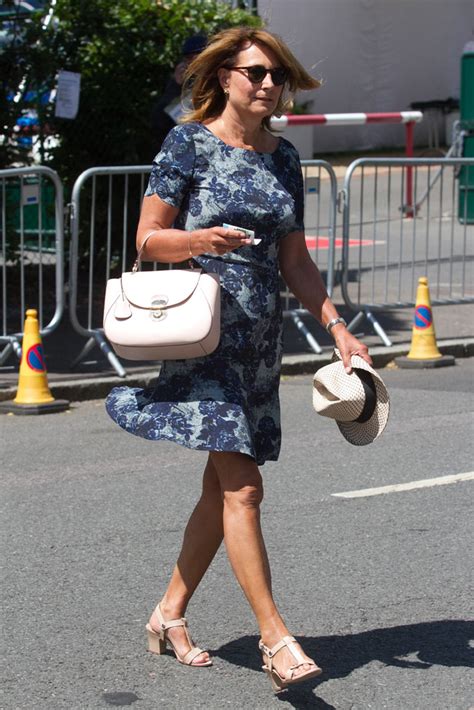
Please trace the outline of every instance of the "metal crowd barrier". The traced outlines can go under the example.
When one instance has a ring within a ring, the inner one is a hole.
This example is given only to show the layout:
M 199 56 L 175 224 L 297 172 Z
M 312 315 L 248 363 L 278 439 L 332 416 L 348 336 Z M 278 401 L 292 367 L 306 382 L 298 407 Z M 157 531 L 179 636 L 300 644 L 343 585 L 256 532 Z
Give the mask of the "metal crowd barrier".
M 94 167 L 82 173 L 74 184 L 70 208 L 71 230 L 70 275 L 70 319 L 75 331 L 88 339 L 72 366 L 85 358 L 95 345 L 99 347 L 119 376 L 126 376 L 126 371 L 104 336 L 102 325 L 102 307 L 107 279 L 130 268 L 135 255 L 135 235 L 142 198 L 151 166 Z M 333 168 L 326 161 L 303 161 L 305 188 L 305 216 L 307 228 L 307 242 L 311 254 L 326 277 L 328 291 L 332 291 L 334 279 L 334 240 L 336 209 L 337 183 Z M 295 325 L 304 336 L 312 349 L 321 353 L 321 348 L 300 317 L 307 313 L 288 290 L 282 292 L 285 315 L 291 317 Z M 157 265 L 144 265 L 145 268 L 157 268 Z
M 348 327 L 354 331 L 365 316 L 387 346 L 391 342 L 374 316 L 375 311 L 414 306 L 418 276 L 429 277 L 433 305 L 474 302 L 472 283 L 474 204 L 474 159 L 361 159 L 349 165 L 339 203 L 343 208 L 343 240 L 341 256 L 341 286 L 344 303 L 357 314 Z M 63 189 L 57 173 L 45 167 L 0 170 L 1 243 L 0 266 L 1 317 L 2 321 L 0 365 L 14 352 L 20 357 L 24 314 L 27 307 L 37 307 L 43 337 L 57 327 L 64 311 L 64 264 Z M 107 279 L 128 269 L 135 256 L 136 227 L 150 166 L 95 167 L 82 173 L 74 185 L 71 202 L 70 293 L 70 319 L 75 330 L 88 339 L 75 361 L 80 362 L 96 344 L 120 376 L 127 374 L 102 333 L 103 301 Z M 303 161 L 307 247 L 322 273 L 330 296 L 335 286 L 336 238 L 337 181 L 333 168 L 323 160 Z M 284 314 L 291 319 L 315 353 L 322 350 L 301 319 L 307 313 L 284 284 L 282 288 Z M 404 203 L 408 173 L 412 179 L 415 211 L 411 219 Z M 166 268 L 148 263 L 144 268 Z
M 41 335 L 45 336 L 52 332 L 60 322 L 64 308 L 64 257 L 63 186 L 56 172 L 46 167 L 39 166 L 0 170 L 0 205 L 1 213 L 0 240 L 1 244 L 0 267 L 1 316 L 2 320 L 0 339 L 0 366 L 4 363 L 13 351 L 20 358 L 26 308 L 37 309 Z
M 373 159 L 363 158 L 352 163 L 347 170 L 342 193 L 343 213 L 342 292 L 346 305 L 357 314 L 348 326 L 351 331 L 355 330 L 363 318 L 367 318 L 385 345 L 391 345 L 391 341 L 375 317 L 373 312 L 415 306 L 418 278 L 423 275 L 428 278 L 433 305 L 470 303 L 474 302 L 472 267 L 474 256 L 474 158 L 414 159 Z M 405 216 L 404 199 L 408 167 L 412 170 L 414 203 L 418 208 L 412 218 Z M 437 178 L 434 184 L 432 177 L 436 172 Z
M 321 272 L 329 295 L 333 293 L 335 276 L 334 267 L 336 259 L 336 245 L 335 236 L 337 205 L 337 178 L 331 165 L 325 161 L 319 160 L 305 160 L 301 162 L 303 174 L 305 198 L 305 223 L 306 241 L 309 253 Z M 292 322 L 306 340 L 310 348 L 317 354 L 323 350 L 301 318 L 309 313 L 296 299 L 284 283 L 281 294 L 283 301 L 284 316 L 291 318 Z

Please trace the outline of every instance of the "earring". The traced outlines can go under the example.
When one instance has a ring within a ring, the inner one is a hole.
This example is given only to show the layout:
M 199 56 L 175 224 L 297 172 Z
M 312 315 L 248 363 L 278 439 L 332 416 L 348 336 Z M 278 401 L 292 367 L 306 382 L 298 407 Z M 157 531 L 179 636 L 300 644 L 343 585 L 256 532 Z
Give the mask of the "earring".
M 229 96 L 229 89 L 227 88 L 225 88 L 224 91 L 225 96 L 228 98 Z

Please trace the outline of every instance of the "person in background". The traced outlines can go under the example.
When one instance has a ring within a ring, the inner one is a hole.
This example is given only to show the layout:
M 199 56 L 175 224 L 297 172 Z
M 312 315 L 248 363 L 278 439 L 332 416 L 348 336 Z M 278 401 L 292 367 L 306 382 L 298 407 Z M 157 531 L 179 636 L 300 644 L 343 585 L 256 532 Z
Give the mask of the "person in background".
M 164 91 L 152 108 L 151 120 L 152 140 L 154 155 L 159 151 L 164 140 L 171 129 L 176 126 L 183 113 L 182 85 L 185 73 L 189 65 L 205 47 L 207 42 L 207 36 L 198 33 L 186 39 L 182 47 L 182 57 L 169 79 Z

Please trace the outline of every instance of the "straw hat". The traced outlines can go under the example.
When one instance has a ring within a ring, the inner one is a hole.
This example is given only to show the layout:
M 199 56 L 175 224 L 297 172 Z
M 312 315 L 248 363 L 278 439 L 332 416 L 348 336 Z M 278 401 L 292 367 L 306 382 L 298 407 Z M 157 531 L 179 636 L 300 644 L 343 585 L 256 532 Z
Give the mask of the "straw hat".
M 350 375 L 346 373 L 338 350 L 336 348 L 332 363 L 318 370 L 313 377 L 313 407 L 321 415 L 335 419 L 337 424 L 343 435 L 350 443 L 360 446 L 371 443 L 382 433 L 387 423 L 390 405 L 388 392 L 378 373 L 361 357 L 353 355 L 351 359 L 352 371 Z

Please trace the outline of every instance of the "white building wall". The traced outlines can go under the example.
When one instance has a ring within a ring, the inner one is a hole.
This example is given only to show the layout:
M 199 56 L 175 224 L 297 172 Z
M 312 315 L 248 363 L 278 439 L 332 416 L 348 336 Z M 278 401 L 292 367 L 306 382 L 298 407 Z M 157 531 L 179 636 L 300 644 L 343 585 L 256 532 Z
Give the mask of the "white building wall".
M 323 87 L 316 91 L 298 95 L 297 100 L 313 99 L 311 113 L 376 112 L 407 110 L 412 102 L 459 98 L 460 60 L 464 45 L 474 37 L 474 2 L 470 0 L 259 0 L 259 13 L 266 21 L 268 29 L 282 36 L 296 56 L 312 74 L 324 81 Z M 404 145 L 404 127 L 373 125 L 357 127 L 328 127 L 318 126 L 313 129 L 314 153 Z M 427 145 L 428 129 L 431 118 L 415 128 L 416 144 Z M 440 118 L 440 128 L 444 129 L 444 119 Z

